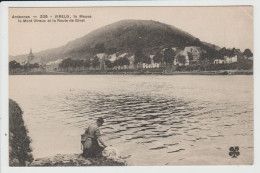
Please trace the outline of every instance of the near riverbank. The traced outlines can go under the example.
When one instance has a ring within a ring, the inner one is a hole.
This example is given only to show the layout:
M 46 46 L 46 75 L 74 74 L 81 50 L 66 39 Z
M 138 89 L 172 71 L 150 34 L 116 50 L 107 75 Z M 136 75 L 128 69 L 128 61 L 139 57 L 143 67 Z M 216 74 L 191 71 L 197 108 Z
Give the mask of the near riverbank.
M 41 158 L 39 158 L 34 160 L 29 166 L 33 167 L 44 166 L 125 166 L 126 164 L 124 161 L 120 160 L 115 161 L 110 159 L 106 159 L 105 157 L 99 158 L 90 158 L 86 159 L 79 154 L 71 154 L 63 155 L 59 154 L 53 157 Z

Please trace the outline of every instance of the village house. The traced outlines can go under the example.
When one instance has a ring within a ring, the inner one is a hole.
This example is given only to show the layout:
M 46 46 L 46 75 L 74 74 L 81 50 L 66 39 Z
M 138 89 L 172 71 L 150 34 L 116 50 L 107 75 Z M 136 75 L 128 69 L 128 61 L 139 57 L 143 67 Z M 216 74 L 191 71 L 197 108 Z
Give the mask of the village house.
M 129 55 L 128 53 L 123 53 L 119 55 L 117 59 L 126 58 L 128 59 Z M 122 66 L 117 66 L 116 69 L 128 69 L 128 65 L 124 65 Z
M 153 58 L 154 58 L 155 55 L 150 55 L 149 58 L 151 59 L 151 63 L 149 64 L 144 63 L 142 64 L 143 68 L 159 68 L 160 64 L 159 66 L 159 63 L 155 63 Z
M 134 62 L 135 58 L 133 54 L 132 56 L 129 56 L 128 59 L 130 63 L 129 65 L 129 69 L 134 69 L 135 67 Z
M 225 64 L 225 60 L 221 59 L 215 59 L 214 62 L 214 64 Z
M 202 53 L 203 52 L 201 48 L 196 46 L 188 46 L 190 47 L 185 47 L 184 50 L 180 50 L 179 53 L 177 49 L 177 51 L 176 58 L 175 56 L 174 63 L 172 64 L 176 65 L 180 65 L 181 66 L 185 65 L 186 66 L 191 64 L 198 63 L 199 60 Z M 185 63 L 184 65 L 181 61 L 180 63 L 177 57 L 179 56 L 184 56 L 185 58 Z
M 225 62 L 225 63 L 229 64 L 232 63 L 237 62 L 238 58 L 237 60 L 237 55 L 236 55 L 232 57 L 225 56 L 224 58 Z
M 173 64 L 173 65 L 177 66 L 175 65 L 184 66 L 190 65 L 189 64 L 189 60 L 188 56 L 184 56 L 187 55 L 184 53 L 184 50 L 180 50 L 178 51 L 177 52 L 177 53 L 174 59 Z M 181 62 L 179 62 L 178 58 L 179 56 L 183 56 L 185 57 L 185 64 Z
M 160 66 L 160 64 L 159 63 L 155 63 L 154 60 L 154 56 L 156 55 L 150 55 L 151 60 L 151 64 L 152 68 L 159 68 Z
M 101 70 L 106 69 L 105 61 L 108 57 L 109 56 L 105 53 L 99 53 L 94 56 L 96 57 L 99 59 L 100 65 L 100 69 L 103 69 Z
M 201 54 L 202 52 L 201 48 L 196 46 L 188 46 L 190 47 L 185 47 L 183 53 L 183 55 L 187 57 L 190 61 L 189 64 L 191 64 L 193 62 L 198 62 Z M 189 58 L 189 53 L 191 56 L 191 58 Z
M 228 64 L 238 62 L 238 56 L 236 55 L 232 57 L 224 56 L 224 59 L 219 59 L 219 58 L 214 60 L 214 64 Z
M 108 55 L 108 58 L 107 59 L 113 63 L 113 62 L 117 60 L 117 53 L 112 54 Z
M 45 66 L 45 70 L 48 71 L 55 71 L 59 68 L 59 64 L 64 60 L 62 59 L 57 59 L 59 60 L 48 62 Z

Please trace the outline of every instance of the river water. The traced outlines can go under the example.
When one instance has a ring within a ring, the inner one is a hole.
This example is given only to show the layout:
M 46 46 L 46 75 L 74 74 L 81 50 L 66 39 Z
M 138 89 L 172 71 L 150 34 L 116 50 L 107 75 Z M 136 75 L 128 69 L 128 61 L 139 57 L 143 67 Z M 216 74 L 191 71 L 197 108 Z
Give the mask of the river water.
M 128 165 L 193 165 L 244 164 L 253 164 L 253 76 L 210 76 L 188 75 L 169 76 L 115 75 L 73 75 L 35 76 L 9 76 L 9 97 L 17 102 L 24 112 L 24 117 L 32 142 L 33 154 L 35 158 L 52 156 L 58 154 L 80 153 L 80 136 L 90 123 L 94 122 L 99 117 L 105 118 L 105 122 L 101 129 L 102 137 L 107 144 L 116 147 L 127 161 Z M 236 158 L 230 158 L 228 149 L 233 146 L 239 146 L 240 155 Z

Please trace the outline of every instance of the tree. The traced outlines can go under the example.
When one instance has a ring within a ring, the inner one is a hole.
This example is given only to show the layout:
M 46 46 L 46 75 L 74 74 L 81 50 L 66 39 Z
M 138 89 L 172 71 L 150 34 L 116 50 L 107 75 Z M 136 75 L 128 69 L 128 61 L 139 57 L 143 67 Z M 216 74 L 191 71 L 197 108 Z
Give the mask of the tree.
M 232 57 L 236 56 L 236 53 L 237 51 L 234 47 L 232 50 Z
M 29 163 L 33 161 L 32 150 L 30 146 L 31 140 L 29 136 L 28 135 L 28 130 L 25 125 L 23 117 L 23 112 L 18 104 L 14 101 L 10 99 L 9 102 L 9 160 L 10 166 L 26 166 L 26 162 L 30 162 Z M 18 163 L 13 162 L 16 159 L 18 159 Z
M 227 49 L 225 53 L 225 56 L 229 57 L 233 57 L 233 51 L 231 49 Z
M 10 61 L 9 64 L 9 68 L 10 70 L 14 69 L 19 68 L 21 67 L 20 63 L 19 63 L 14 60 L 12 61 Z
M 227 50 L 224 46 L 223 48 L 219 50 L 219 57 L 217 58 L 224 59 L 224 57 L 225 57 L 227 53 Z
M 89 68 L 91 65 L 91 64 L 90 60 L 85 60 L 83 64 L 83 65 L 85 68 Z
M 161 63 L 163 60 L 163 54 L 162 54 L 159 52 L 157 52 L 153 58 L 154 62 L 157 63 Z
M 80 70 L 80 68 L 84 66 L 84 61 L 82 60 L 74 60 L 75 62 L 75 67 L 79 69 L 78 70 Z
M 138 64 L 138 63 L 142 62 L 142 60 L 144 56 L 142 49 L 138 49 L 135 53 L 135 54 L 134 58 L 135 56 L 134 63 L 134 64 Z
M 33 66 L 33 68 L 39 68 L 39 64 L 37 63 L 35 63 L 31 66 Z
M 105 60 L 105 64 L 108 68 L 112 68 L 113 67 L 113 63 L 109 60 Z
M 193 43 L 193 46 L 197 46 L 200 47 L 202 45 L 200 40 L 197 38 L 196 38 Z
M 207 49 L 207 56 L 209 61 L 213 62 L 214 60 L 215 59 L 220 57 L 218 56 L 220 56 L 218 51 L 215 49 L 209 48 L 211 49 Z
M 199 61 L 202 62 L 207 60 L 208 56 L 208 54 L 204 52 L 202 52 L 199 57 Z
M 203 51 L 202 51 L 199 58 L 200 65 L 202 65 L 202 69 L 203 67 L 206 72 L 206 66 L 208 59 L 208 53 Z
M 68 59 L 64 59 L 59 65 L 59 68 L 66 69 L 68 72 L 69 67 L 73 67 L 74 64 L 72 63 L 74 63 L 72 59 L 70 58 L 66 58 Z
M 97 53 L 104 53 L 106 49 L 105 48 L 105 47 L 104 43 L 97 43 L 94 48 L 94 52 Z
M 122 59 L 121 57 L 121 64 L 123 65 L 127 65 L 127 67 L 130 63 L 130 62 L 127 57 L 123 57 Z
M 164 61 L 166 62 L 166 66 L 168 64 L 172 65 L 174 60 L 174 58 L 176 54 L 176 52 L 170 48 L 166 48 L 164 52 Z
M 193 56 L 191 52 L 187 52 L 189 60 L 190 63 L 193 59 Z
M 144 56 L 142 62 L 147 64 L 151 64 L 151 58 L 147 57 L 149 56 Z
M 186 64 L 186 57 L 183 55 L 178 55 L 177 58 L 178 62 L 179 62 L 184 65 Z
M 245 49 L 245 51 L 243 53 L 244 56 L 247 57 L 248 60 L 249 57 L 253 57 L 253 54 L 250 49 Z
M 121 66 L 128 65 L 130 64 L 130 60 L 129 62 L 128 58 L 125 57 L 121 58 L 120 58 L 113 63 L 117 66 Z
M 99 58 L 95 57 L 93 61 L 92 62 L 92 66 L 95 68 L 99 66 L 100 65 Z
M 117 48 L 113 47 L 109 48 L 106 50 L 106 52 L 108 55 L 113 54 L 117 52 Z

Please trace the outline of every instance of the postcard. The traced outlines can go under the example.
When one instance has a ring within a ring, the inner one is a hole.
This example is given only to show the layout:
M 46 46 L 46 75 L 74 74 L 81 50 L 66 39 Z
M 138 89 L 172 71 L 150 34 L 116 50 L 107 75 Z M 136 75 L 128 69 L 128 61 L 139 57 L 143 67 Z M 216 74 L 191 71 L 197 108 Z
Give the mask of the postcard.
M 254 7 L 249 5 L 238 6 L 127 6 L 29 7 L 8 7 L 8 106 L 9 110 L 8 127 L 8 167 L 60 167 L 117 166 L 121 167 L 138 166 L 181 166 L 254 165 Z

